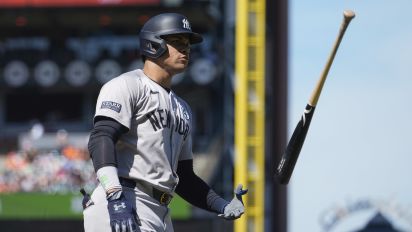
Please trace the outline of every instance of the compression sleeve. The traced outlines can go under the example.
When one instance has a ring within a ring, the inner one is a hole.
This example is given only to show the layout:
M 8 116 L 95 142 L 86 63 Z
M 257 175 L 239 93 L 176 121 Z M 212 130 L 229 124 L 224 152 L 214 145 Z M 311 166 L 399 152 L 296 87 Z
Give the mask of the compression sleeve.
M 219 213 L 223 213 L 224 208 L 229 202 L 222 198 L 217 194 L 199 177 L 194 173 L 193 168 L 193 159 L 179 161 L 177 172 L 179 179 L 179 183 L 176 189 L 176 193 L 180 195 L 184 199 L 195 206 L 212 212 Z
M 106 117 L 99 117 L 95 119 L 94 127 L 91 132 L 89 140 L 88 145 L 89 152 L 92 159 L 95 170 L 96 171 L 100 168 L 106 166 L 117 166 L 115 149 L 115 145 L 119 138 L 123 133 L 127 132 L 127 128 L 118 122 L 113 119 Z

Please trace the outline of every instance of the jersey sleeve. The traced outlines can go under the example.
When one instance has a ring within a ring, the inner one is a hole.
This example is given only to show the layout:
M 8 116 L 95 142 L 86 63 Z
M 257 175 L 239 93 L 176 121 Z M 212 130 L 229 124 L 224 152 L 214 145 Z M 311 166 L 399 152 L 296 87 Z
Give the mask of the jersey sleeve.
M 179 157 L 179 161 L 184 160 L 186 160 L 193 159 L 192 144 L 192 138 L 191 134 L 189 134 L 183 144 L 181 152 Z
M 183 143 L 181 151 L 179 158 L 179 161 L 193 159 L 192 140 L 192 135 L 193 121 L 193 117 L 192 112 L 188 104 L 184 101 L 182 101 L 184 106 L 185 106 L 186 111 L 189 115 L 189 132 L 186 138 Z
M 101 89 L 97 100 L 96 107 L 96 111 L 94 119 L 99 116 L 103 116 L 111 118 L 117 121 L 129 129 L 130 129 L 132 114 L 134 112 L 133 107 L 133 100 L 135 93 L 131 90 L 127 84 L 126 80 L 118 77 L 113 79 L 105 84 Z

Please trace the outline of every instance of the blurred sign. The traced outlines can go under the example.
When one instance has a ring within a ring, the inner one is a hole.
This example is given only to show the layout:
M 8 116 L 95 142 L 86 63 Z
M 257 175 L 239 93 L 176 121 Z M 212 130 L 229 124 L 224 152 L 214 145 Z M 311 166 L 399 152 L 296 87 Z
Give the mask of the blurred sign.
M 54 61 L 50 60 L 45 60 L 37 64 L 34 70 L 34 77 L 37 82 L 42 86 L 45 87 L 49 87 L 53 85 L 59 80 L 60 74 L 60 69 L 59 67 Z
M 156 5 L 160 4 L 160 0 L 0 0 L 0 7 L 60 7 L 83 6 L 94 6 L 115 5 Z
M 190 74 L 195 82 L 200 85 L 206 85 L 212 82 L 215 78 L 217 74 L 217 69 L 215 64 L 213 64 L 211 60 L 204 58 L 200 58 L 196 60 L 195 60 L 190 70 Z
M 386 224 L 404 229 L 398 231 L 411 231 L 412 227 L 412 215 L 409 207 L 401 205 L 392 200 L 361 199 L 357 201 L 351 201 L 344 204 L 335 204 L 326 210 L 320 215 L 319 220 L 323 231 L 331 232 L 338 231 L 358 231 L 357 229 L 364 227 L 370 220 L 369 224 L 375 220 L 380 218 L 382 222 L 386 222 L 380 226 L 386 225 Z M 376 229 L 376 231 L 396 231 L 394 230 L 380 230 Z M 358 230 L 360 231 L 368 231 L 370 230 Z
M 90 80 L 91 76 L 91 70 L 90 66 L 87 62 L 80 60 L 75 60 L 68 64 L 65 71 L 65 76 L 67 81 L 73 86 L 82 86 L 86 84 Z
M 98 81 L 103 84 L 107 82 L 113 78 L 118 76 L 121 74 L 122 70 L 120 65 L 115 61 L 111 59 L 107 59 L 102 61 L 97 65 L 95 72 L 95 75 Z
M 29 71 L 27 66 L 24 62 L 17 60 L 15 60 L 10 62 L 5 66 L 3 75 L 6 82 L 9 86 L 15 87 L 19 87 L 25 84 L 27 81 L 29 77 Z

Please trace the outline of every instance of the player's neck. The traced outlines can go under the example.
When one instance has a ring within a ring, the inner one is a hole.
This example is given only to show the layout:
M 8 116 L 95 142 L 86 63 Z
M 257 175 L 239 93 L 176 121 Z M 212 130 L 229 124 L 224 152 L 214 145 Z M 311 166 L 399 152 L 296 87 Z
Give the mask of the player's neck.
M 143 72 L 144 72 L 146 76 L 166 89 L 170 89 L 171 87 L 172 74 L 161 68 L 156 64 L 152 62 L 148 62 L 146 61 L 143 68 Z

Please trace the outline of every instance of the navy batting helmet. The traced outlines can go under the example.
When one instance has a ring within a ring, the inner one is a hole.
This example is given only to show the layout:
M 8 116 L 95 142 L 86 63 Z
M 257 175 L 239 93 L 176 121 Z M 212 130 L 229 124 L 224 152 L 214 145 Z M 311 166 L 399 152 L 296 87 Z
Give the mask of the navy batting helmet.
M 180 14 L 174 13 L 164 13 L 153 17 L 148 20 L 143 26 L 141 30 L 139 35 L 140 41 L 140 51 L 142 55 L 153 58 L 158 58 L 167 50 L 166 43 L 162 37 L 162 36 L 176 34 L 187 34 L 189 37 L 190 44 L 194 44 L 202 42 L 203 38 L 200 34 L 192 32 L 190 24 L 188 18 Z

